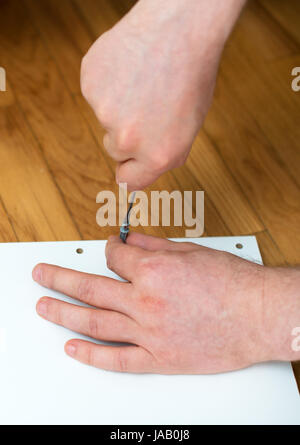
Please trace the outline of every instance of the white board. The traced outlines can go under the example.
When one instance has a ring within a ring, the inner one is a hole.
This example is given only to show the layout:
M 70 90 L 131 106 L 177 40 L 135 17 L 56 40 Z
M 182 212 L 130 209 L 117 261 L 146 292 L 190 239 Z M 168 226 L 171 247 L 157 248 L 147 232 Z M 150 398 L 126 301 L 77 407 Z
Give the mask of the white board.
M 0 244 L 1 269 L 0 308 L 0 424 L 202 424 L 300 424 L 300 400 L 290 363 L 270 363 L 260 364 L 240 371 L 208 376 L 170 376 L 125 374 L 102 371 L 79 363 L 64 354 L 64 344 L 68 339 L 81 336 L 41 319 L 35 312 L 36 301 L 43 295 L 55 296 L 70 301 L 70 299 L 41 287 L 32 281 L 31 272 L 36 263 L 45 262 L 92 273 L 115 276 L 106 268 L 104 254 L 105 241 Z M 230 237 L 226 238 L 202 238 L 193 241 L 203 245 L 221 250 L 226 250 L 254 261 L 261 262 L 261 258 L 255 237 Z M 82 248 L 84 252 L 80 255 L 76 253 L 76 248 Z M 236 247 L 237 242 L 243 244 L 242 250 Z

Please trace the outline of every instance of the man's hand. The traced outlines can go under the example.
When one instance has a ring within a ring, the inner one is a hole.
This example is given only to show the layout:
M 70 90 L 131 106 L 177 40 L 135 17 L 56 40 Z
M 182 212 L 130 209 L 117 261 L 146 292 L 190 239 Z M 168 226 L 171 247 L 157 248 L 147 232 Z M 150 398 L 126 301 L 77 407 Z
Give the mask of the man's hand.
M 107 131 L 104 141 L 104 145 L 108 152 L 118 163 L 116 178 L 118 183 L 127 183 L 130 190 L 138 190 L 153 183 L 163 172 L 183 164 L 187 157 L 194 139 L 202 124 L 209 107 L 214 89 L 218 65 L 224 44 L 245 0 L 227 0 L 223 2 L 216 0 L 140 0 L 134 8 L 115 26 L 97 40 L 83 59 L 81 81 L 83 94 L 94 110 L 101 124 Z
M 128 244 L 124 244 L 115 236 L 108 241 L 106 250 L 107 262 L 109 268 L 129 282 L 122 282 L 110 278 L 86 274 L 45 264 L 37 265 L 33 272 L 34 279 L 42 285 L 83 301 L 93 307 L 87 308 L 45 297 L 37 303 L 37 312 L 46 319 L 99 340 L 122 342 L 132 344 L 128 346 L 108 346 L 80 340 L 70 340 L 66 345 L 66 352 L 79 361 L 107 370 L 172 374 L 216 373 L 245 367 L 257 362 L 269 360 L 288 360 L 300 358 L 300 354 L 291 350 L 291 332 L 299 320 L 300 310 L 300 297 L 296 298 L 292 287 L 298 290 L 300 272 L 270 269 L 241 259 L 230 254 L 206 248 L 190 243 L 178 243 L 132 233 L 128 236 Z M 294 281 L 298 276 L 298 286 Z

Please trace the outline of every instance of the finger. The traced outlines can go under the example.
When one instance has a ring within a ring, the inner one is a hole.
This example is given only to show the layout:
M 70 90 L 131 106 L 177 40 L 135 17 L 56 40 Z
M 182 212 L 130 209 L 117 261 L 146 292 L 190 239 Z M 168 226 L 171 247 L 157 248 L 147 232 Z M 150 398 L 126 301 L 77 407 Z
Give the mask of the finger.
M 152 236 L 145 235 L 140 233 L 130 232 L 130 233 L 127 239 L 127 244 L 132 246 L 136 246 L 149 251 L 157 251 L 161 250 L 174 251 L 191 251 L 197 249 L 199 249 L 199 245 L 189 242 L 177 242 Z
M 71 330 L 91 337 L 99 340 L 128 342 L 132 343 L 136 341 L 138 333 L 138 326 L 134 320 L 120 313 L 112 311 L 95 309 L 91 309 L 75 305 L 56 299 L 47 297 L 43 297 L 38 301 L 36 309 L 40 316 L 49 321 L 62 326 Z
M 116 169 L 116 179 L 118 184 L 123 183 L 127 183 L 128 189 L 130 191 L 137 190 L 141 190 L 145 188 L 155 182 L 159 175 L 150 170 L 145 169 L 142 163 L 135 159 L 130 159 L 126 161 L 119 164 Z
M 106 133 L 103 138 L 103 145 L 108 154 L 116 161 L 119 162 L 123 162 L 127 161 L 130 157 L 127 152 L 122 152 L 118 150 L 116 142 L 114 138 L 111 134 L 107 133 Z
M 142 373 L 151 372 L 154 370 L 155 360 L 151 354 L 143 348 L 138 346 L 120 346 L 122 347 L 98 345 L 82 340 L 71 340 L 65 344 L 65 352 L 75 359 L 83 363 L 99 368 L 112 371 L 123 372 Z
M 133 304 L 130 297 L 131 293 L 131 288 L 130 284 L 121 282 L 107 277 L 84 273 L 48 264 L 38 264 L 33 271 L 33 279 L 43 286 L 54 290 L 94 306 L 115 310 L 126 313 L 130 312 L 131 305 Z
M 107 242 L 105 251 L 107 262 L 107 267 L 123 278 L 129 281 L 133 281 L 135 276 L 136 270 L 140 262 L 150 254 L 150 253 L 136 246 L 129 246 L 128 244 L 124 244 L 120 238 L 116 236 L 111 236 Z

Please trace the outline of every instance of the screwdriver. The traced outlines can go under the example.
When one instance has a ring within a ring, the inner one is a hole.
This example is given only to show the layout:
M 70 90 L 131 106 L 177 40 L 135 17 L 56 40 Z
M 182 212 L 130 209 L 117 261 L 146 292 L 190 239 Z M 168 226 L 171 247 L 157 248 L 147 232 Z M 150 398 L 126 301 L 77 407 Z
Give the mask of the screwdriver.
M 130 214 L 134 203 L 136 192 L 133 192 L 130 200 L 128 210 L 122 225 L 120 229 L 120 237 L 123 242 L 125 244 L 129 233 L 130 227 Z

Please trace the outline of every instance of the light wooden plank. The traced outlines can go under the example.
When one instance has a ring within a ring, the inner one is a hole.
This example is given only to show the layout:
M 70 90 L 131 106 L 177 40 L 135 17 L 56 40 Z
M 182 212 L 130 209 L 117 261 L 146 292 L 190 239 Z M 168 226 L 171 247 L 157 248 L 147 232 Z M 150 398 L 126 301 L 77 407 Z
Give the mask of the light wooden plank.
M 255 55 L 249 56 L 246 46 L 242 46 L 238 36 L 247 30 L 240 23 L 227 48 L 222 64 L 213 106 L 205 123 L 205 130 L 218 149 L 236 179 L 251 203 L 258 213 L 289 264 L 299 264 L 300 258 L 297 245 L 300 241 L 299 236 L 300 208 L 299 193 L 300 161 L 298 148 L 300 120 L 296 98 L 290 87 L 290 75 L 286 72 L 286 87 L 282 89 L 282 84 L 271 70 L 272 62 L 265 64 L 255 63 Z
M 68 88 L 74 93 L 80 93 L 80 68 L 82 58 L 94 41 L 81 19 L 71 0 L 58 1 L 56 0 L 45 0 L 41 1 L 31 0 L 25 0 L 26 6 L 30 12 L 34 24 L 37 28 L 43 39 L 52 57 L 56 62 Z
M 250 0 L 247 4 L 239 20 L 232 36 L 227 43 L 229 47 L 233 44 L 243 53 L 250 63 L 254 63 L 259 69 L 263 69 L 263 64 L 286 57 L 293 56 L 299 52 L 299 47 L 273 19 L 257 0 Z M 272 3 L 272 0 L 266 0 Z
M 14 231 L 3 203 L 1 196 L 0 197 L 0 242 L 14 242 L 18 241 L 17 237 Z
M 300 132 L 300 94 L 292 90 L 291 83 L 294 78 L 291 74 L 294 67 L 300 65 L 300 50 L 298 55 L 271 62 L 266 70 L 262 70 L 258 79 L 254 79 L 251 83 L 249 98 L 247 105 L 249 109 L 259 124 L 274 149 L 279 160 L 300 187 L 300 152 L 299 148 Z M 257 93 L 253 94 L 256 88 Z M 255 89 L 254 82 L 257 84 Z M 268 106 L 264 106 L 267 102 Z
M 260 232 L 255 234 L 262 256 L 264 265 L 267 266 L 274 267 L 283 266 L 287 266 L 286 260 L 275 242 L 272 238 L 267 230 L 266 231 Z
M 251 14 L 246 14 L 250 9 L 248 8 L 237 26 L 224 54 L 219 78 L 226 79 L 231 88 L 233 94 L 238 95 L 243 105 L 251 114 L 265 136 L 271 144 L 279 160 L 286 166 L 296 182 L 300 185 L 300 153 L 298 146 L 300 135 L 300 94 L 294 92 L 291 87 L 292 78 L 291 74 L 292 68 L 299 65 L 300 50 L 298 46 L 296 54 L 292 55 L 293 51 L 293 42 L 284 34 L 287 38 L 283 38 L 281 27 L 274 21 L 271 28 L 266 25 L 265 14 L 260 13 L 261 9 L 255 1 L 251 8 Z M 277 45 L 276 36 L 280 36 L 282 44 L 279 52 L 275 49 Z M 267 57 L 268 54 L 274 54 L 273 58 Z M 265 35 L 265 39 L 258 37 Z M 248 44 L 253 41 L 252 46 Z
M 216 209 L 222 216 L 224 222 L 230 229 L 234 235 L 247 234 L 264 230 L 264 226 L 254 210 L 243 193 L 239 185 L 232 176 L 230 171 L 219 155 L 212 143 L 202 130 L 197 137 L 187 161 L 186 165 L 191 174 L 196 178 L 200 178 L 203 185 L 204 191 L 208 193 Z
M 8 85 L 8 93 L 11 97 L 8 106 L 5 97 L 6 93 L 0 94 L 0 130 L 1 134 L 0 145 L 0 163 L 1 167 L 0 184 L 0 196 L 6 211 L 12 223 L 15 232 L 19 240 L 24 241 L 68 240 L 81 239 L 78 232 L 43 158 L 37 143 L 31 133 L 17 103 L 13 99 L 13 93 L 10 85 Z M 15 238 L 8 227 L 5 237 L 10 240 Z
M 286 33 L 293 37 L 298 44 L 300 44 L 300 28 L 299 24 L 300 10 L 300 4 L 299 0 L 259 0 L 266 10 L 269 12 L 271 16 L 275 18 L 278 23 L 282 26 Z
M 217 97 L 205 125 L 205 129 L 217 146 L 230 169 L 265 225 L 290 264 L 298 264 L 300 259 L 297 244 L 300 240 L 297 226 L 300 220 L 300 211 L 299 190 L 297 186 L 276 159 L 268 142 L 261 133 L 259 128 L 253 119 L 244 108 L 242 103 L 238 102 L 228 83 L 220 79 Z
M 176 180 L 177 185 L 179 190 L 188 190 L 193 191 L 194 194 L 197 191 L 204 191 L 205 203 L 204 216 L 205 230 L 203 236 L 230 236 L 233 234 L 229 228 L 225 223 L 223 219 L 223 215 L 219 212 L 215 206 L 213 201 L 204 186 L 201 180 L 200 176 L 194 177 L 190 172 L 187 166 L 183 166 L 174 170 L 172 172 Z M 193 214 L 195 217 L 195 206 L 193 202 Z
M 296 381 L 298 385 L 299 394 L 300 392 L 300 362 L 295 362 L 293 363 L 292 364 L 294 373 Z
M 36 31 L 32 26 L 30 18 L 20 2 L 14 0 L 3 5 L 0 17 L 1 53 L 12 83 L 15 93 L 33 131 L 38 140 L 51 171 L 76 224 L 84 238 L 91 239 L 108 237 L 109 231 L 106 227 L 100 230 L 96 223 L 96 213 L 97 209 L 96 198 L 99 191 L 110 188 L 113 180 L 110 170 L 107 166 L 89 129 L 83 120 L 74 100 L 66 89 L 55 64 Z

